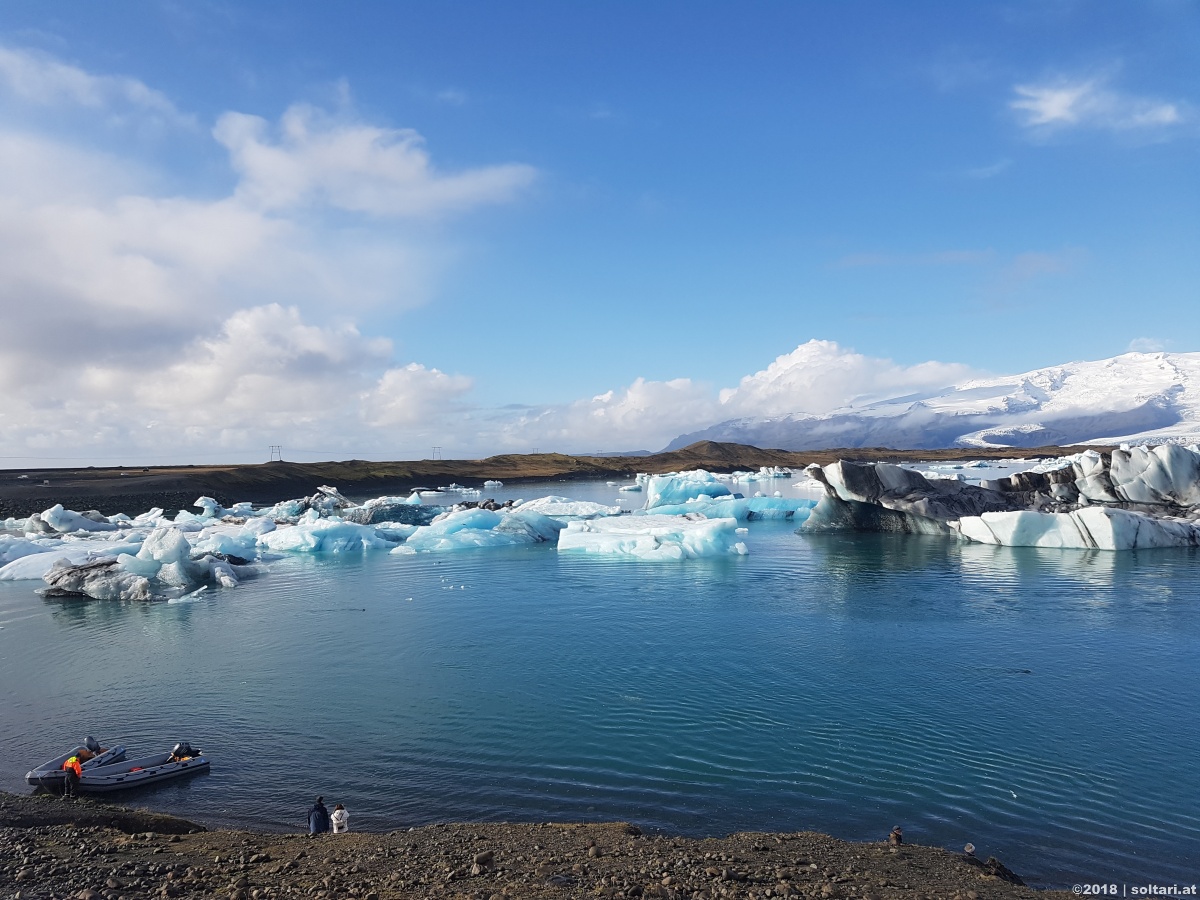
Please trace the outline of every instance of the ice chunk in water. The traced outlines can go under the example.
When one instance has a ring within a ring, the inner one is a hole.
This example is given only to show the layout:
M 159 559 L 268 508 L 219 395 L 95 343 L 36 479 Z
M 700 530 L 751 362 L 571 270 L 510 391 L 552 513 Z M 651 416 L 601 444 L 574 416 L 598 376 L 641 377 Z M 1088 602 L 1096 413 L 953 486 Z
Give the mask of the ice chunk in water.
M 449 551 L 483 547 L 494 547 L 549 542 L 554 541 L 563 526 L 561 522 L 536 512 L 518 509 L 501 512 L 485 509 L 472 508 L 452 510 L 440 516 L 429 525 L 418 527 L 404 544 L 391 552 L 400 554 Z
M 621 510 L 619 506 L 609 506 L 589 501 L 576 501 L 566 497 L 548 496 L 520 503 L 518 508 L 523 512 L 533 512 L 560 519 L 582 519 L 616 515 L 620 514 Z
M 570 522 L 558 538 L 559 552 L 625 556 L 650 560 L 674 560 L 727 555 L 746 555 L 746 545 L 737 539 L 737 520 L 733 518 L 710 519 L 694 516 L 645 515 L 636 517 L 619 517 Z
M 681 503 L 700 496 L 718 497 L 730 494 L 731 490 L 715 476 L 704 470 L 698 470 L 660 475 L 638 475 L 638 483 L 645 486 L 646 494 L 645 510 L 652 510 L 660 506 Z

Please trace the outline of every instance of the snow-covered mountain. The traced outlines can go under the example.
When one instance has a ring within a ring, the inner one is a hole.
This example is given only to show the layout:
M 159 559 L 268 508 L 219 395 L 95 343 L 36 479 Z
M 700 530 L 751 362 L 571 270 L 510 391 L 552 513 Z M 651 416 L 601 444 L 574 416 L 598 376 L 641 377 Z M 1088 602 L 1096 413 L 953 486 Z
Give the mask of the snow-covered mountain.
M 1158 353 L 1129 353 L 1107 360 L 1074 362 L 1011 376 L 965 381 L 947 388 L 843 407 L 825 415 L 792 414 L 780 416 L 731 419 L 697 432 L 679 436 L 665 449 L 674 450 L 700 440 L 727 441 L 788 450 L 881 446 L 902 449 L 928 449 L 957 446 L 1002 446 L 1031 447 L 1088 443 L 1194 442 L 1200 440 L 1200 353 Z

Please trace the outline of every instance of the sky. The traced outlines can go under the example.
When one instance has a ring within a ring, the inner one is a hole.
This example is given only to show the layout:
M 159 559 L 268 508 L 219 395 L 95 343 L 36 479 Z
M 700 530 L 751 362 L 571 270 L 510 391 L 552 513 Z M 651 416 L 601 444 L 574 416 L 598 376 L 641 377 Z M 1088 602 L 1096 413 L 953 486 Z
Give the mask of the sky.
M 474 458 L 499 453 L 659 450 L 676 436 L 736 417 L 828 412 L 852 402 L 1134 351 L 1200 351 L 1200 4 L 1194 0 L 977 2 L 347 2 L 12 2 L 0 5 L 0 467 L 267 461 L 275 444 L 288 460 Z

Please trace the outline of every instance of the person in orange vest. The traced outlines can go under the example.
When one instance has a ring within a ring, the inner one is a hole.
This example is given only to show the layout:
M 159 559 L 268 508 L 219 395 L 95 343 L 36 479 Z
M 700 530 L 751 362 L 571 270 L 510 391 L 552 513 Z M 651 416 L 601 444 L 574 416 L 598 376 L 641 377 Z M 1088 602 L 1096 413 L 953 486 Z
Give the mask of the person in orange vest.
M 63 799 L 74 798 L 77 796 L 77 788 L 82 772 L 82 766 L 79 756 L 73 755 L 66 760 L 63 764 L 64 776 L 64 788 Z

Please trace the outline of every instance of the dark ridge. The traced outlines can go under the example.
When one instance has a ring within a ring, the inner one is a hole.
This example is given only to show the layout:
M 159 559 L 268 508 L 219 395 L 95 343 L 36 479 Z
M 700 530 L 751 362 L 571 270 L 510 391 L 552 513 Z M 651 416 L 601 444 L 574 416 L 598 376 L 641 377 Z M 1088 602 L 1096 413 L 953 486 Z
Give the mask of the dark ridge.
M 313 494 L 319 484 L 333 485 L 348 496 L 361 498 L 391 494 L 405 495 L 418 486 L 434 487 L 454 482 L 477 487 L 486 479 L 523 483 L 584 479 L 629 479 L 639 472 L 656 473 L 699 468 L 721 473 L 764 466 L 783 466 L 799 470 L 810 464 L 827 464 L 840 459 L 855 461 L 940 461 L 1053 457 L 1086 449 L 1109 450 L 1113 448 L 1066 447 L 917 450 L 897 450 L 883 447 L 806 451 L 766 449 L 728 442 L 700 441 L 678 450 L 633 457 L 598 457 L 557 454 L 507 454 L 476 460 L 432 460 L 379 462 L 355 460 L 312 463 L 274 462 L 250 465 L 205 465 L 164 467 L 0 470 L 0 518 L 25 517 L 59 504 L 80 511 L 98 509 L 107 516 L 118 512 L 137 513 L 158 506 L 171 515 L 179 509 L 193 510 L 194 500 L 207 495 L 227 506 L 242 500 L 264 505 Z

